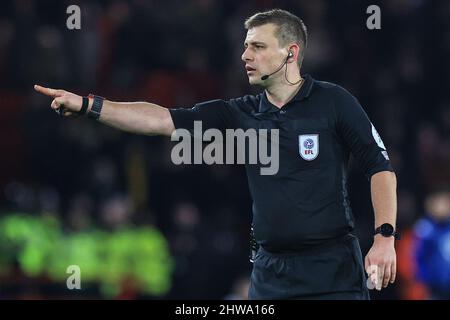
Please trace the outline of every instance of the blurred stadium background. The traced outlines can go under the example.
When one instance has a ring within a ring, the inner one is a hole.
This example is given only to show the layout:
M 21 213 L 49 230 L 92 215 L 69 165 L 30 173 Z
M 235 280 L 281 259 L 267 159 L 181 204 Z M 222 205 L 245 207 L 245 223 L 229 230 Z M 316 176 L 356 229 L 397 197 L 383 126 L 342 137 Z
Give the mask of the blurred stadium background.
M 189 0 L 147 1 L 48 1 L 19 0 L 2 2 L 0 14 L 0 299 L 92 298 L 131 299 L 244 299 L 251 267 L 248 261 L 251 205 L 244 168 L 240 166 L 175 166 L 170 160 L 171 142 L 166 138 L 129 135 L 86 120 L 61 119 L 49 109 L 50 100 L 34 93 L 31 85 L 35 83 L 83 94 L 93 93 L 118 101 L 152 101 L 168 107 L 183 106 L 214 98 L 231 98 L 260 90 L 249 87 L 240 57 L 245 36 L 243 20 L 256 11 L 277 7 L 290 10 L 303 18 L 309 30 L 310 40 L 303 71 L 318 79 L 338 83 L 352 92 L 360 101 L 383 137 L 398 177 L 398 223 L 404 239 L 397 243 L 398 278 L 396 283 L 381 292 L 371 292 L 373 299 L 437 299 L 450 297 L 450 77 L 450 1 L 418 0 L 362 1 Z M 363 255 L 369 250 L 373 223 L 368 182 L 355 163 L 351 169 L 350 189 Z M 366 9 L 372 3 L 381 7 L 381 30 L 368 30 Z M 81 9 L 81 30 L 68 30 L 66 8 L 77 3 Z M 68 265 L 80 265 L 82 290 L 67 290 Z

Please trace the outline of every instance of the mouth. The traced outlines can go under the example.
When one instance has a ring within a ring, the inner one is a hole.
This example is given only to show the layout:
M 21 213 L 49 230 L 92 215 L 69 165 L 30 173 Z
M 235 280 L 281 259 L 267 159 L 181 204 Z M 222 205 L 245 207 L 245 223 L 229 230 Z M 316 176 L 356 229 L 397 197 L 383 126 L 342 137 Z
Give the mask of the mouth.
M 248 65 L 246 65 L 245 68 L 248 74 L 249 73 L 256 71 L 256 69 Z

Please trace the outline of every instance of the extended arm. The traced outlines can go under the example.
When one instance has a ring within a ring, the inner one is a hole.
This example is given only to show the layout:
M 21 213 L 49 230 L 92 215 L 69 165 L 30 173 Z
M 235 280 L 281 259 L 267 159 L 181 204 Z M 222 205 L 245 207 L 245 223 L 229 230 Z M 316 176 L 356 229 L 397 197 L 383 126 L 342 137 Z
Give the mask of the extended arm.
M 125 131 L 138 134 L 151 135 L 163 135 L 170 136 L 175 129 L 171 116 L 168 109 L 155 104 L 144 102 L 113 102 L 105 99 L 99 121 L 112 127 Z M 64 116 L 72 116 L 81 109 L 82 103 L 82 97 L 64 90 L 58 90 L 35 85 L 35 90 L 48 96 L 54 98 L 50 106 L 56 110 L 63 106 L 65 109 Z M 92 99 L 89 99 L 88 113 L 92 105 Z

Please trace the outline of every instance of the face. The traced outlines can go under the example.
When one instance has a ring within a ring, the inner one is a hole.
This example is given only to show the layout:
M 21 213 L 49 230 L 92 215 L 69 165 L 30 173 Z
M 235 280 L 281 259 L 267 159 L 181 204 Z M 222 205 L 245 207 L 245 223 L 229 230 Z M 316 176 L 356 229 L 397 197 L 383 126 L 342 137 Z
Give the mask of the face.
M 283 75 L 282 71 L 273 75 L 268 79 L 264 81 L 260 79 L 263 76 L 271 73 L 278 69 L 285 59 L 288 53 L 287 49 L 280 47 L 277 39 L 274 34 L 276 27 L 274 24 L 266 24 L 249 29 L 244 44 L 244 51 L 241 58 L 245 62 L 245 66 L 249 79 L 249 83 L 254 85 L 257 84 L 264 85 L 270 81 L 272 82 Z
M 439 192 L 441 193 L 434 194 L 428 197 L 425 204 L 427 210 L 436 220 L 441 221 L 446 221 L 450 219 L 450 193 L 446 192 Z

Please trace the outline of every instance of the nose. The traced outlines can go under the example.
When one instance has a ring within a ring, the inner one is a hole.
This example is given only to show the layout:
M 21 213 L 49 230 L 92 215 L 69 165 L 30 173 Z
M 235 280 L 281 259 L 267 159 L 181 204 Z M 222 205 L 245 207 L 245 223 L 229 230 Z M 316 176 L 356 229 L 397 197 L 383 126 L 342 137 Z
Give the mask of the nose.
M 242 61 L 246 62 L 247 61 L 251 60 L 251 58 L 249 56 L 248 48 L 246 48 L 243 53 L 241 57 Z

